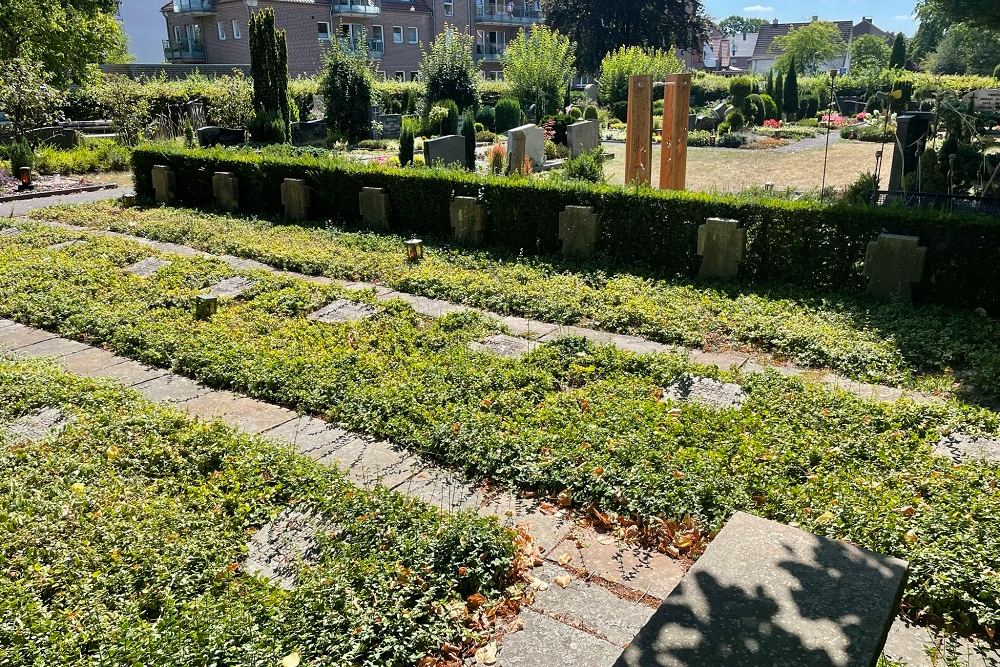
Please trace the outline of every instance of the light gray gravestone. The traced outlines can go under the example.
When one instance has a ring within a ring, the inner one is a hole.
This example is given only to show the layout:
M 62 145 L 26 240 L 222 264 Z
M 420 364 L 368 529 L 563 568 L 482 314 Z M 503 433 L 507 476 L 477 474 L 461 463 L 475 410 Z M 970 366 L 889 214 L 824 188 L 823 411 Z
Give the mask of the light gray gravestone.
M 475 197 L 455 197 L 451 204 L 450 211 L 451 223 L 455 241 L 477 245 L 482 244 L 484 237 L 484 212 L 483 207 Z
M 171 265 L 171 262 L 157 257 L 149 257 L 125 267 L 125 271 L 143 278 L 148 278 L 154 275 L 158 269 Z
M 583 259 L 591 257 L 596 251 L 599 229 L 599 220 L 592 207 L 586 206 L 567 206 L 559 216 L 559 239 L 563 241 L 562 254 L 564 258 Z
M 425 140 L 423 145 L 425 164 L 430 167 L 441 163 L 447 167 L 457 164 L 464 168 L 466 159 L 465 150 L 465 137 L 458 135 L 447 135 L 436 138 Z
M 595 84 L 587 84 L 584 88 L 584 92 L 586 97 L 590 102 L 595 103 L 598 101 L 598 86 Z
M 883 234 L 877 240 L 868 244 L 864 266 L 864 275 L 871 278 L 866 292 L 874 296 L 885 298 L 896 296 L 907 302 L 912 300 L 911 285 L 921 281 L 923 274 L 927 248 L 919 246 L 919 237 Z
M 302 179 L 290 179 L 286 178 L 282 183 L 281 188 L 281 200 L 284 207 L 285 217 L 296 220 L 307 219 L 309 212 L 311 193 L 307 181 Z
M 372 316 L 376 311 L 375 307 L 368 304 L 356 302 L 344 299 L 338 299 L 306 316 L 309 320 L 326 323 L 336 324 L 365 319 Z
M 158 203 L 164 203 L 168 204 L 173 202 L 175 194 L 176 186 L 175 174 L 170 167 L 163 165 L 156 165 L 152 167 L 152 180 L 155 193 L 155 201 Z
M 13 227 L 7 227 L 0 230 L 0 237 L 8 238 L 17 236 L 23 233 L 19 228 Z
M 231 172 L 215 172 L 213 175 L 213 191 L 216 202 L 221 209 L 228 211 L 237 211 L 239 203 L 239 186 L 237 176 Z
M 764 667 L 806 665 L 813 667 L 875 667 L 899 606 L 908 571 L 907 562 L 741 512 L 734 515 L 615 663 L 613 667 L 684 667 L 719 666 Z
M 13 441 L 22 440 L 41 440 L 52 435 L 56 435 L 63 430 L 69 421 L 60 408 L 48 407 L 32 413 L 24 415 L 10 423 L 5 430 L 8 438 Z
M 359 194 L 359 206 L 362 219 L 365 225 L 372 229 L 387 231 L 389 227 L 388 213 L 389 205 L 389 198 L 385 188 L 371 188 L 365 187 Z
M 731 279 L 736 277 L 746 252 L 747 238 L 746 230 L 739 228 L 739 221 L 715 218 L 709 218 L 698 230 L 697 252 L 703 259 L 698 273 L 699 278 L 710 278 Z
M 722 382 L 708 378 L 683 375 L 666 387 L 661 401 L 666 402 L 673 400 L 699 403 L 708 407 L 718 409 L 739 409 L 748 397 L 740 385 Z
M 509 358 L 518 358 L 538 347 L 539 343 L 522 338 L 501 334 L 497 334 L 469 344 L 470 349 L 479 352 L 483 352 Z
M 522 164 L 527 157 L 535 171 L 539 171 L 545 162 L 544 143 L 544 131 L 532 123 L 508 130 L 508 150 L 510 171 L 516 171 L 520 169 Z
M 958 462 L 966 459 L 992 461 L 1000 461 L 1000 440 L 987 438 L 977 438 L 960 432 L 956 432 L 942 437 L 934 446 L 935 453 L 949 457 Z
M 570 156 L 575 157 L 593 151 L 601 146 L 599 127 L 599 122 L 591 120 L 589 121 L 582 121 L 572 124 L 567 127 L 567 138 L 569 146 Z
M 78 240 L 71 240 L 53 244 L 46 247 L 49 250 L 61 250 L 77 245 L 86 245 L 86 241 L 81 240 L 77 239 Z
M 235 276 L 223 280 L 203 290 L 203 294 L 217 297 L 218 298 L 237 298 L 241 296 L 253 286 L 254 282 L 241 276 Z
M 967 103 L 971 101 L 973 106 L 974 110 L 995 113 L 1000 112 L 1000 89 L 981 89 L 967 93 L 962 99 Z
M 297 566 L 301 563 L 306 564 L 314 564 L 318 559 L 318 544 L 316 536 L 320 526 L 320 520 L 315 515 L 287 508 L 259 530 L 251 539 L 248 545 L 248 552 L 243 567 L 248 574 L 265 578 L 275 585 L 287 590 L 293 589 L 296 583 Z

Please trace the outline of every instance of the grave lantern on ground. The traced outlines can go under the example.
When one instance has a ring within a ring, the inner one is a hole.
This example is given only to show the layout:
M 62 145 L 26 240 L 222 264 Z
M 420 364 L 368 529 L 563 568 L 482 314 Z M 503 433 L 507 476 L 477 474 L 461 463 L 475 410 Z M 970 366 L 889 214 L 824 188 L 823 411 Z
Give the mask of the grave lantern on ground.
M 416 262 L 423 258 L 423 242 L 419 239 L 411 239 L 406 242 L 407 259 L 412 262 Z
M 202 295 L 198 295 L 196 303 L 196 319 L 201 320 L 208 320 L 218 311 L 218 299 L 216 295 L 212 294 Z
M 19 170 L 19 177 L 20 183 L 17 191 L 26 191 L 34 189 L 31 179 L 31 171 L 30 167 L 21 167 Z

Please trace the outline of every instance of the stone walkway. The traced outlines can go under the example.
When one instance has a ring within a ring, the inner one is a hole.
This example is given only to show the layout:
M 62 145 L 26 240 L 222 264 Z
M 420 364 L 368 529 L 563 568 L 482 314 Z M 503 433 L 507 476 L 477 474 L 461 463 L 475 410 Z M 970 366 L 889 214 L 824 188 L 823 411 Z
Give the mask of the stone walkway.
M 612 345 L 620 349 L 640 353 L 661 352 L 683 354 L 694 362 L 727 370 L 738 369 L 747 372 L 758 372 L 771 368 L 784 375 L 801 377 L 845 390 L 860 397 L 888 402 L 906 398 L 919 402 L 941 402 L 941 398 L 926 393 L 856 381 L 825 371 L 775 363 L 765 358 L 741 352 L 709 352 L 659 343 L 643 337 L 615 333 L 575 326 L 559 325 L 521 317 L 504 315 L 444 300 L 395 291 L 373 283 L 346 281 L 285 271 L 257 261 L 228 255 L 215 255 L 186 246 L 152 240 L 142 237 L 110 231 L 101 231 L 55 222 L 45 222 L 45 224 L 66 230 L 122 238 L 151 247 L 158 251 L 180 255 L 213 258 L 223 261 L 236 270 L 258 270 L 324 285 L 336 284 L 349 289 L 361 290 L 372 289 L 379 300 L 402 299 L 411 305 L 418 314 L 430 317 L 439 317 L 453 312 L 472 311 L 500 320 L 515 335 L 543 343 L 567 335 L 578 335 L 599 344 Z
M 682 564 L 662 554 L 617 543 L 612 537 L 574 524 L 566 514 L 504 492 L 490 495 L 450 471 L 430 464 L 389 442 L 344 430 L 335 425 L 235 393 L 213 389 L 165 370 L 149 367 L 101 349 L 0 318 L 0 350 L 18 358 L 51 357 L 70 373 L 93 378 L 106 378 L 133 389 L 151 401 L 176 408 L 205 421 L 219 419 L 234 428 L 278 441 L 321 463 L 340 467 L 353 482 L 369 488 L 376 483 L 421 499 L 446 511 L 470 509 L 528 531 L 544 560 L 531 579 L 532 600 L 508 627 L 495 664 L 505 667 L 596 667 L 611 666 L 686 572 Z M 924 648 L 936 640 L 925 628 L 909 627 L 899 620 L 891 631 L 886 653 L 916 667 L 932 666 Z M 974 666 L 999 664 L 974 656 L 968 642 L 959 648 L 970 657 L 957 664 Z M 276 585 L 291 586 L 288 574 L 275 573 Z M 273 565 L 266 560 L 255 568 L 265 574 Z M 266 553 L 270 544 L 262 544 L 257 551 Z M 300 543 L 308 539 L 298 535 L 292 540 Z
M 61 204 L 76 204 L 89 203 L 134 195 L 134 190 L 130 187 L 120 187 L 116 188 L 79 193 L 70 195 L 43 197 L 12 202 L 7 202 L 0 204 L 0 214 L 4 217 L 18 217 L 23 216 L 33 210 Z

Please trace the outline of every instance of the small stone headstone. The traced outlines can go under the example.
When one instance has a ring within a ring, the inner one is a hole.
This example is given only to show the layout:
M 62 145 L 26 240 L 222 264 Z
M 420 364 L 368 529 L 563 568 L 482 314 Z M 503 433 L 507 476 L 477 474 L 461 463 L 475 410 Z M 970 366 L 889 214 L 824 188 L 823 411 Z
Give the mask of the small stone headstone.
M 564 258 L 583 259 L 591 257 L 596 251 L 599 229 L 599 220 L 592 207 L 586 206 L 567 206 L 559 216 L 559 239 L 563 242 L 562 249 L 562 254 Z
M 967 93 L 962 99 L 964 103 L 972 102 L 973 109 L 976 111 L 992 113 L 1000 113 L 1000 89 L 981 89 Z
M 321 146 L 325 145 L 327 138 L 328 130 L 326 120 L 308 121 L 291 123 L 291 132 L 293 145 L 300 146 L 308 145 Z
M 314 321 L 334 324 L 360 320 L 370 317 L 376 312 L 376 308 L 368 304 L 356 302 L 344 299 L 338 299 L 320 309 L 309 314 L 307 318 Z
M 76 240 L 71 240 L 58 243 L 47 246 L 47 250 L 61 250 L 77 245 L 82 244 L 86 245 L 86 242 L 78 239 Z
M 52 127 L 44 127 L 35 129 L 28 132 L 26 137 L 28 142 L 33 146 L 48 145 L 61 150 L 70 150 L 81 144 L 82 134 L 77 130 L 54 126 Z
M 67 425 L 69 420 L 59 408 L 49 407 L 20 417 L 9 424 L 5 429 L 7 437 L 11 440 L 40 440 L 59 433 Z
M 684 375 L 665 387 L 661 401 L 665 402 L 672 400 L 694 402 L 713 408 L 719 409 L 740 408 L 748 397 L 740 385 L 722 382 L 708 378 Z
M 949 457 L 958 462 L 964 459 L 992 461 L 1000 461 L 1000 439 L 976 438 L 959 432 L 955 432 L 941 438 L 934 446 L 935 453 L 944 456 Z
M 215 172 L 213 175 L 213 191 L 216 202 L 221 209 L 228 211 L 237 211 L 239 204 L 239 185 L 237 176 L 231 172 Z
M 919 246 L 919 237 L 882 234 L 877 241 L 868 243 L 864 266 L 864 275 L 871 278 L 867 289 L 868 294 L 884 298 L 896 296 L 907 302 L 912 300 L 911 285 L 922 280 L 927 248 Z
M 699 273 L 699 278 L 710 278 L 731 279 L 737 276 L 739 267 L 745 256 L 747 237 L 746 230 L 739 227 L 739 221 L 711 218 L 698 229 L 697 253 L 703 258 Z
M 280 513 L 275 519 L 262 527 L 251 539 L 248 545 L 248 553 L 243 568 L 248 574 L 265 578 L 283 589 L 290 590 L 295 587 L 297 566 L 300 563 L 312 564 L 318 561 L 318 544 L 316 535 L 320 527 L 319 517 L 289 508 Z
M 196 300 L 195 319 L 202 321 L 206 321 L 212 318 L 218 311 L 218 297 L 213 294 L 198 294 Z
M 223 280 L 205 289 L 203 293 L 209 295 L 213 295 L 219 298 L 237 298 L 253 287 L 254 282 L 241 276 L 235 276 Z
M 282 182 L 281 189 L 281 200 L 284 207 L 285 217 L 296 220 L 306 219 L 308 217 L 311 195 L 310 189 L 306 180 L 302 179 L 291 179 L 287 178 Z
M 447 167 L 457 164 L 463 168 L 466 162 L 465 139 L 462 135 L 447 135 L 432 139 L 425 140 L 423 146 L 425 162 L 427 166 L 434 166 L 440 163 Z
M 723 120 L 727 116 L 729 112 L 732 108 L 729 104 L 723 102 L 713 107 L 712 112 L 718 120 Z
M 176 184 L 174 171 L 170 167 L 162 165 L 156 165 L 152 167 L 152 182 L 155 192 L 155 201 L 158 203 L 172 203 L 175 195 Z
M 451 204 L 450 210 L 451 224 L 454 234 L 454 238 L 457 242 L 479 245 L 484 241 L 484 212 L 483 207 L 475 197 L 456 197 Z
M 601 146 L 599 122 L 591 120 L 589 121 L 583 121 L 572 124 L 567 127 L 567 139 L 569 146 L 570 157 L 577 157 L 585 153 L 591 152 Z
M 596 103 L 598 100 L 598 86 L 595 84 L 587 84 L 584 88 L 584 93 L 587 99 L 591 102 Z
M 246 131 L 242 128 L 229 128 L 213 126 L 200 127 L 197 131 L 198 139 L 200 147 L 208 147 L 217 145 L 226 146 L 239 146 L 246 143 Z
M 384 188 L 371 188 L 365 187 L 359 194 L 359 206 L 362 219 L 366 227 L 378 230 L 389 230 L 388 211 L 388 194 Z
M 139 261 L 125 268 L 124 271 L 128 272 L 143 278 L 148 278 L 154 275 L 158 269 L 171 265 L 171 261 L 166 260 L 156 257 L 150 257 Z
M 312 111 L 319 115 L 323 115 L 325 112 L 325 98 L 323 94 L 316 93 L 313 95 L 312 106 Z
M 0 237 L 14 237 L 19 235 L 23 233 L 19 228 L 11 227 L 0 229 Z
M 525 157 L 530 161 L 534 170 L 538 172 L 545 163 L 544 140 L 544 131 L 532 123 L 508 130 L 508 143 L 509 167 L 512 172 L 520 169 Z
M 469 344 L 470 349 L 479 352 L 483 352 L 509 358 L 518 358 L 538 347 L 539 343 L 525 339 L 501 334 L 497 334 Z

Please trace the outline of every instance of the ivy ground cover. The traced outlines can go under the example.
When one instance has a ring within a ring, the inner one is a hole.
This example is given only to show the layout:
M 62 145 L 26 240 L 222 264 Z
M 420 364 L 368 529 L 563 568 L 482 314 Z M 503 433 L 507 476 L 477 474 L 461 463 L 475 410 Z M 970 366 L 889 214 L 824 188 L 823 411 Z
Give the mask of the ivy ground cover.
M 998 414 L 957 404 L 874 403 L 775 373 L 736 375 L 698 367 L 675 355 L 635 355 L 570 337 L 545 345 L 516 361 L 473 351 L 469 346 L 498 325 L 469 312 L 426 320 L 401 301 L 376 304 L 373 296 L 250 271 L 255 286 L 239 300 L 225 302 L 209 322 L 194 319 L 196 293 L 235 272 L 219 260 L 175 258 L 149 280 L 124 273 L 121 268 L 155 253 L 146 246 L 118 238 L 90 237 L 88 242 L 54 250 L 46 246 L 84 233 L 26 226 L 23 234 L 0 240 L 0 315 L 112 349 L 120 354 L 340 422 L 353 429 L 389 439 L 475 476 L 569 500 L 577 507 L 635 516 L 654 532 L 690 515 L 707 531 L 720 528 L 735 510 L 744 510 L 910 560 L 912 570 L 905 600 L 912 615 L 949 621 L 965 629 L 995 625 L 1000 617 L 1000 503 L 996 464 L 956 464 L 931 452 L 940 435 L 957 430 L 973 435 L 1000 433 Z M 748 397 L 739 409 L 713 409 L 694 403 L 663 400 L 663 388 L 687 373 L 741 382 Z M 377 305 L 374 317 L 344 324 L 315 323 L 304 316 L 335 298 L 347 297 Z M 686 549 L 691 543 L 677 539 L 658 545 L 666 551 Z
M 506 254 L 502 251 L 477 251 L 430 243 L 423 262 L 413 265 L 405 261 L 400 237 L 276 224 L 264 220 L 218 216 L 190 210 L 123 208 L 112 202 L 77 207 L 56 207 L 34 213 L 36 217 L 189 245 L 206 251 L 255 259 L 289 270 L 351 280 L 378 281 L 394 289 L 561 324 L 581 324 L 618 332 L 645 336 L 660 342 L 710 349 L 734 348 L 762 352 L 808 367 L 828 368 L 855 380 L 989 396 L 1000 394 L 1000 327 L 995 320 L 974 313 L 929 306 L 917 307 L 834 294 L 819 294 L 782 286 L 755 289 L 733 284 L 698 284 L 666 277 L 651 277 L 639 267 L 605 268 Z

